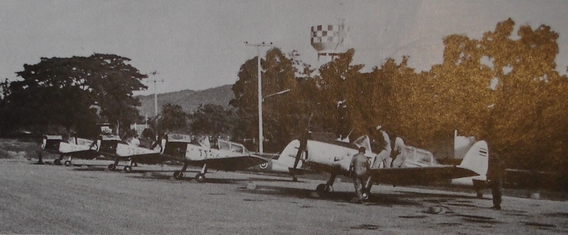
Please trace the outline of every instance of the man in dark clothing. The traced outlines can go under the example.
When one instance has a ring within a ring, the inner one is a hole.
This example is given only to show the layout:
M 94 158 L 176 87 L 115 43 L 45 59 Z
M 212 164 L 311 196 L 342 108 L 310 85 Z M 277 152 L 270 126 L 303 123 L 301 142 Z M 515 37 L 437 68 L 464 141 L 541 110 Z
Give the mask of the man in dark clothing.
M 368 175 L 368 171 L 370 164 L 369 159 L 364 155 L 366 150 L 365 147 L 360 147 L 357 154 L 353 156 L 350 167 L 350 172 L 353 179 L 355 190 L 359 200 L 358 199 L 357 203 L 361 203 L 364 199 L 363 194 L 364 182 L 366 182 Z
M 500 210 L 501 206 L 503 185 L 503 180 L 505 176 L 506 171 L 502 161 L 496 154 L 489 155 L 488 171 L 487 176 L 491 190 L 492 194 L 493 203 L 493 207 L 490 209 Z

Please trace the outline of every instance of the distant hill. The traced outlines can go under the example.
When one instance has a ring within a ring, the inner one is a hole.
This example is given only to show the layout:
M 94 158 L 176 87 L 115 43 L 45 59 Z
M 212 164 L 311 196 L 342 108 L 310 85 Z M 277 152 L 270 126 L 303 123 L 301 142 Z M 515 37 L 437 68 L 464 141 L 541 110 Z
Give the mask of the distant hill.
M 213 104 L 220 105 L 226 108 L 230 108 L 229 102 L 234 98 L 234 94 L 231 89 L 233 85 L 226 85 L 199 91 L 189 90 L 185 90 L 174 92 L 158 94 L 158 112 L 160 112 L 163 105 L 168 103 L 180 105 L 185 113 L 190 113 L 196 109 L 201 104 Z M 154 116 L 154 95 L 139 96 L 136 96 L 140 99 L 141 105 L 138 110 L 143 117 L 146 113 L 149 116 Z

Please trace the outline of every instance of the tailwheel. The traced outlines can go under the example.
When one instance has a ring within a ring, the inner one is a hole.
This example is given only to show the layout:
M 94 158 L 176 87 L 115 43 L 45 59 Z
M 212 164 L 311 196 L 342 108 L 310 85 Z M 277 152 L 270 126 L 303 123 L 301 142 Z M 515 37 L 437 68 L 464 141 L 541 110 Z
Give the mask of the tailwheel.
M 173 175 L 174 179 L 180 180 L 183 179 L 183 173 L 180 171 L 175 171 Z
M 205 174 L 201 173 L 198 173 L 195 178 L 196 178 L 196 180 L 200 183 L 204 183 L 206 179 Z
M 71 161 L 68 160 L 64 162 L 64 165 L 67 166 L 71 166 Z
M 125 174 L 126 173 L 130 173 L 132 171 L 132 167 L 130 166 L 125 166 L 124 169 Z
M 108 165 L 108 170 L 111 170 L 112 171 L 116 169 L 116 165 L 112 164 Z
M 332 191 L 332 187 L 329 185 L 325 184 L 321 184 L 316 187 L 316 193 L 317 193 L 321 196 L 322 196 Z
M 54 165 L 62 165 L 61 162 L 61 160 L 59 159 L 55 159 L 54 161 Z

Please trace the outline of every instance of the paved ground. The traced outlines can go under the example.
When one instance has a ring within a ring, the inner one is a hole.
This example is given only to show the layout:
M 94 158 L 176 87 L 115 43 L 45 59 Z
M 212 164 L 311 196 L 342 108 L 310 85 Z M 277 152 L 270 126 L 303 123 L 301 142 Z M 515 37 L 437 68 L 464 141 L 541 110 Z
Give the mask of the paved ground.
M 310 198 L 311 191 L 322 181 L 309 179 L 292 182 L 286 177 L 282 177 L 212 171 L 208 173 L 208 183 L 202 184 L 190 179 L 172 181 L 170 174 L 179 167 L 161 166 L 139 166 L 132 174 L 105 171 L 107 161 L 74 161 L 78 165 L 71 167 L 48 165 L 35 165 L 33 160 L 19 159 L 0 159 L 0 233 L 101 233 L 218 234 L 445 234 L 535 234 L 568 233 L 568 203 L 560 201 L 535 200 L 523 198 L 504 197 L 503 210 L 495 211 L 488 209 L 491 205 L 490 194 L 483 199 L 475 199 L 473 193 L 465 193 L 391 186 L 375 186 L 372 191 L 374 196 L 368 204 L 353 204 L 348 201 L 354 196 L 352 184 L 348 182 L 338 182 L 335 186 L 335 192 L 324 198 Z M 186 177 L 192 177 L 196 172 L 187 172 Z

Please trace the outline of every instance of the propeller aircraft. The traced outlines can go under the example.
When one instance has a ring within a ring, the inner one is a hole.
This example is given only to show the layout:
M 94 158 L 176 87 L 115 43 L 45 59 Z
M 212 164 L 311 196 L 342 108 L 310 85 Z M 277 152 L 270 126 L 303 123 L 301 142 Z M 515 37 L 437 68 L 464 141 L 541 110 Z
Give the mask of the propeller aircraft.
M 410 185 L 418 185 L 445 180 L 458 179 L 463 179 L 466 177 L 479 177 L 477 178 L 467 178 L 461 182 L 471 181 L 473 179 L 480 179 L 484 177 L 487 171 L 488 155 L 487 143 L 484 141 L 480 141 L 473 146 L 471 152 L 466 155 L 460 165 L 416 165 L 412 167 L 391 168 L 384 165 L 376 160 L 376 154 L 371 151 L 370 146 L 366 146 L 367 150 L 365 154 L 371 163 L 368 180 L 364 186 L 363 195 L 365 199 L 369 198 L 371 188 L 373 184 Z M 323 195 L 332 191 L 335 180 L 338 175 L 350 176 L 350 166 L 352 158 L 357 152 L 358 147 L 365 143 L 369 143 L 367 136 L 361 137 L 352 144 L 339 141 L 321 140 L 312 140 L 307 137 L 310 135 L 304 135 L 299 139 L 293 140 L 287 145 L 285 149 L 296 149 L 295 161 L 294 165 L 289 169 L 291 172 L 297 169 L 300 162 L 311 169 L 321 172 L 326 172 L 330 173 L 330 177 L 325 184 L 321 184 L 316 187 L 316 194 Z M 284 151 L 283 154 L 289 155 L 292 153 Z
M 129 163 L 123 168 L 124 172 L 128 173 L 132 171 L 132 167 L 137 165 L 137 163 L 152 164 L 156 164 L 164 161 L 164 157 L 159 149 L 155 151 L 156 145 L 155 143 L 150 149 L 129 144 L 124 141 L 117 136 L 111 135 L 101 135 L 97 141 L 97 145 L 100 146 L 98 152 L 104 156 L 115 160 L 114 162 L 106 167 L 110 170 L 114 170 L 117 168 L 119 161 L 128 161 Z
M 206 178 L 205 175 L 208 169 L 214 169 L 228 171 L 242 170 L 259 164 L 266 163 L 268 159 L 252 154 L 241 144 L 225 140 L 217 139 L 216 148 L 211 147 L 208 137 L 200 138 L 196 144 L 191 135 L 173 134 L 167 134 L 150 149 L 129 146 L 118 138 L 100 138 L 100 152 L 104 155 L 115 157 L 116 160 L 114 164 L 109 165 L 109 169 L 115 169 L 119 160 L 127 160 L 131 163 L 124 168 L 125 172 L 131 172 L 133 164 L 137 163 L 148 164 L 154 164 L 163 163 L 167 161 L 174 161 L 184 163 L 180 171 L 175 171 L 173 175 L 174 179 L 183 179 L 184 174 L 189 165 L 201 167 L 200 171 L 194 178 L 199 182 L 205 182 Z
M 76 137 L 72 137 L 65 141 L 61 135 L 44 135 L 42 140 L 41 147 L 45 151 L 54 154 L 58 154 L 61 156 L 53 161 L 55 165 L 62 165 L 62 161 L 65 156 L 69 158 L 63 162 L 65 166 L 72 166 L 72 159 L 75 158 L 91 160 L 99 156 L 98 152 L 98 146 L 95 141 L 90 140 Z

